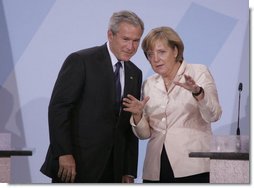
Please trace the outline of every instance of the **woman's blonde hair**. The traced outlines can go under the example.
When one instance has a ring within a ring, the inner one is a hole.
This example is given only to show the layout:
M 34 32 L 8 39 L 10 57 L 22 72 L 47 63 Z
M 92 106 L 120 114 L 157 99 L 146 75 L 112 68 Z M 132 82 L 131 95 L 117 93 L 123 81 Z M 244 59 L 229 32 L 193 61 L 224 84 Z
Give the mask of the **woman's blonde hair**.
M 151 30 L 145 37 L 142 42 L 142 48 L 147 59 L 147 53 L 148 51 L 153 49 L 156 41 L 159 40 L 164 41 L 167 45 L 173 49 L 176 47 L 178 50 L 178 54 L 176 58 L 176 61 L 182 62 L 184 60 L 183 53 L 184 49 L 184 45 L 181 39 L 177 33 L 172 28 L 168 27 L 159 27 Z

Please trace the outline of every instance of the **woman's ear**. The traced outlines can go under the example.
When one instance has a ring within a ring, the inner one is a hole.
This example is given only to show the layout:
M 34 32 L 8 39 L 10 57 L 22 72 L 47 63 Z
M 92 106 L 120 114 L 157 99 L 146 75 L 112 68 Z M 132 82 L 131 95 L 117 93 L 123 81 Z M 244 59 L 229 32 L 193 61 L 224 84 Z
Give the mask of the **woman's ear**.
M 178 55 L 178 50 L 177 46 L 174 46 L 174 57 L 176 58 Z

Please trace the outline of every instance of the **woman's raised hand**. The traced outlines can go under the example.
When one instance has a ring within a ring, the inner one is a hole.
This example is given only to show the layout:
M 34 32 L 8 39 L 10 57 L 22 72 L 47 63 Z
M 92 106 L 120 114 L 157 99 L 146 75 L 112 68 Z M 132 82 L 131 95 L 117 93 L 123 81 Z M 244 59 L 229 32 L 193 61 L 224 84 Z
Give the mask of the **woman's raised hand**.
M 129 94 L 128 94 L 126 98 L 123 98 L 123 105 L 126 106 L 122 109 L 125 111 L 131 112 L 134 118 L 134 121 L 136 125 L 140 120 L 142 117 L 143 110 L 145 105 L 148 101 L 150 98 L 148 96 L 146 97 L 141 101 L 137 99 L 133 96 Z

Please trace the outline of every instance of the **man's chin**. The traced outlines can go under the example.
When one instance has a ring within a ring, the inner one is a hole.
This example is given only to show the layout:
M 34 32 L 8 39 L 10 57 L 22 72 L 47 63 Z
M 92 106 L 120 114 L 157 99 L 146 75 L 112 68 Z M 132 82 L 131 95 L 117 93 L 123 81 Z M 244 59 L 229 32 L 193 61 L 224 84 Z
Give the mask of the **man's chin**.
M 121 57 L 122 59 L 120 60 L 124 61 L 128 61 L 132 58 L 134 54 L 130 55 L 129 53 L 128 55 L 126 54 Z
M 127 57 L 129 58 L 123 58 L 120 60 L 125 61 L 129 61 L 131 57 Z

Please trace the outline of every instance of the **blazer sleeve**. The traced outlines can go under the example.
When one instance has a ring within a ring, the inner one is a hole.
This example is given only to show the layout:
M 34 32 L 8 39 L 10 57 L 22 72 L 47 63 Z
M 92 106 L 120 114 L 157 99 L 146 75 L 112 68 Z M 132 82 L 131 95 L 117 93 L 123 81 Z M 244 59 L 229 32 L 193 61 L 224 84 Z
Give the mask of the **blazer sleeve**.
M 204 91 L 204 98 L 198 102 L 199 110 L 202 117 L 208 123 L 217 121 L 221 117 L 222 111 L 219 101 L 217 90 L 214 79 L 213 78 L 209 70 L 206 66 L 202 65 L 204 66 L 200 66 L 200 71 L 201 73 L 197 81 L 199 85 L 200 85 L 203 87 Z
M 131 122 L 133 132 L 136 136 L 137 137 L 142 140 L 144 140 L 150 138 L 151 134 L 150 126 L 149 125 L 144 115 L 142 115 L 142 117 L 139 123 L 137 124 L 134 123 L 133 115 L 132 117 L 131 115 L 130 124 Z
M 84 81 L 85 76 L 84 65 L 80 58 L 78 54 L 73 53 L 67 57 L 60 71 L 53 90 L 48 110 L 49 132 L 52 149 L 53 156 L 56 157 L 67 154 L 71 154 L 72 152 L 71 128 L 72 124 L 71 119 L 73 109 L 74 111 L 75 105 L 79 99 L 81 91 L 84 86 L 85 80 Z

